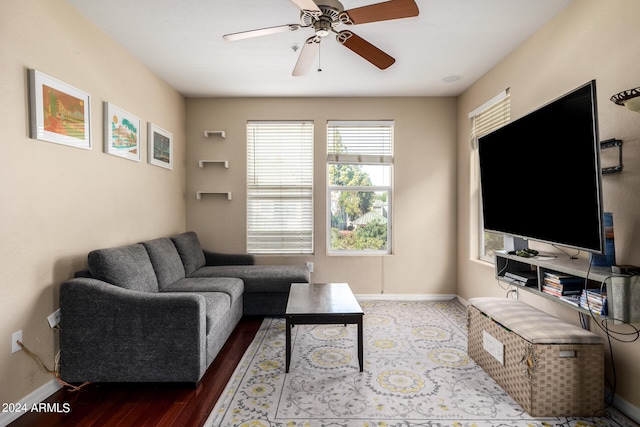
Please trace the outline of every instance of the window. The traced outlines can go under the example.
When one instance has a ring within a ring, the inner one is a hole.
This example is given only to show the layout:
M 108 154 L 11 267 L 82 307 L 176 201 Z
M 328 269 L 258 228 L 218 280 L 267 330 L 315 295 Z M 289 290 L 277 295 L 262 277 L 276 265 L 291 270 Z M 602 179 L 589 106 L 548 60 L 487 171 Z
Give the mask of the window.
M 362 122 L 330 121 L 327 128 L 328 218 L 328 237 L 328 254 L 391 254 L 391 236 L 393 141 L 394 121 L 366 121 Z
M 473 149 L 473 167 L 472 175 L 476 178 L 472 190 L 476 192 L 480 192 L 477 153 L 477 142 L 479 138 L 504 125 L 510 121 L 510 99 L 509 90 L 507 89 L 478 108 L 469 114 L 471 121 L 471 145 Z M 501 234 L 484 231 L 482 219 L 482 200 L 480 194 L 478 198 L 478 214 L 479 234 L 478 238 L 479 244 L 479 258 L 483 260 L 493 262 L 494 256 L 494 251 L 504 249 L 503 235 Z
M 247 251 L 252 254 L 311 254 L 313 250 L 313 123 L 308 121 L 284 122 L 257 121 L 247 123 Z

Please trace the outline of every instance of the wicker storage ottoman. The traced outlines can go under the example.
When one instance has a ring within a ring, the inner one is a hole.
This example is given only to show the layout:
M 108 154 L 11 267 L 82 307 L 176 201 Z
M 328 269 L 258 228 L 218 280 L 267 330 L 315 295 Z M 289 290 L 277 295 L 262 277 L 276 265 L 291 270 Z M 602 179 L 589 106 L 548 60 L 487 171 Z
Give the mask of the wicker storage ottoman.
M 480 366 L 532 417 L 548 417 L 567 416 L 586 417 L 603 414 L 604 406 L 604 356 L 603 339 L 591 332 L 553 317 L 519 301 L 502 298 L 473 298 L 468 307 L 468 355 Z

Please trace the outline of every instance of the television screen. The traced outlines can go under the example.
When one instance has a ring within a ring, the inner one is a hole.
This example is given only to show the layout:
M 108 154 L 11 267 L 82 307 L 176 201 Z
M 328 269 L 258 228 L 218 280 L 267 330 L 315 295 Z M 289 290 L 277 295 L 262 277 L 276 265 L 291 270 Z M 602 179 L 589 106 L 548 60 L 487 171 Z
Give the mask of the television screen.
M 484 230 L 530 239 L 595 253 L 604 253 L 604 241 L 598 125 L 595 81 L 592 81 L 479 139 L 478 143 L 481 181 L 481 192 Z

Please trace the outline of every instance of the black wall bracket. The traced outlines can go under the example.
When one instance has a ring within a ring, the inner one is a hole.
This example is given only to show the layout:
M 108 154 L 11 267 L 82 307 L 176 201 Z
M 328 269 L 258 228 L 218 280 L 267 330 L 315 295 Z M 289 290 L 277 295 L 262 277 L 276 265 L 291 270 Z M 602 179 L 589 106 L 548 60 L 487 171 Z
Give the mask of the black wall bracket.
M 608 174 L 622 171 L 623 167 L 622 160 L 622 142 L 624 141 L 617 139 L 614 138 L 599 142 L 600 143 L 601 150 L 616 147 L 618 147 L 618 151 L 619 155 L 618 165 L 609 167 L 602 168 L 602 174 Z

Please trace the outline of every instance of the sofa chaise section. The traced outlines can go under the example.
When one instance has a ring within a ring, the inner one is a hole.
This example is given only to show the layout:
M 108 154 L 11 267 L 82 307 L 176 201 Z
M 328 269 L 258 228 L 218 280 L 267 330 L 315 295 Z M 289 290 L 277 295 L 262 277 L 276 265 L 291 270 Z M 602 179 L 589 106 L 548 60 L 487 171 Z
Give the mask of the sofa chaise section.
M 225 254 L 208 251 L 202 248 L 196 233 L 192 232 L 187 232 L 172 238 L 185 267 L 185 273 L 188 278 L 237 278 L 242 280 L 244 284 L 244 315 L 277 316 L 284 316 L 286 308 L 291 283 L 310 283 L 310 274 L 308 268 L 303 265 L 256 265 L 254 256 L 246 254 Z

